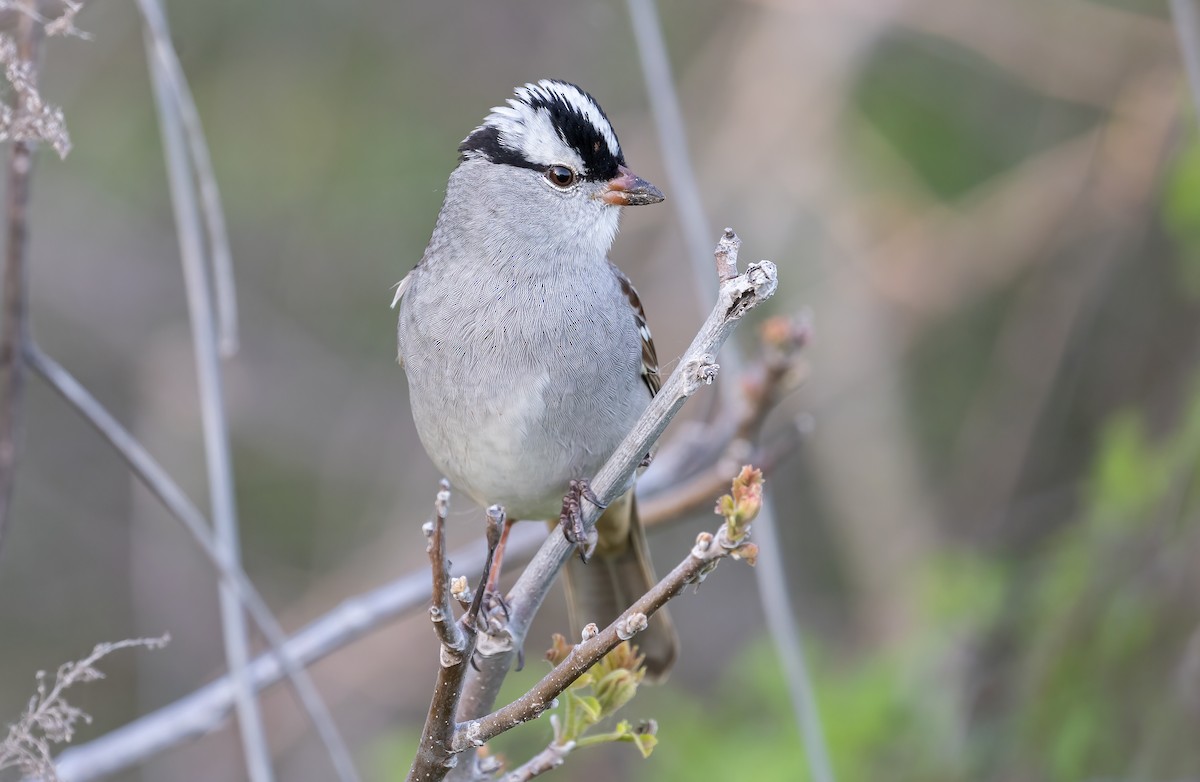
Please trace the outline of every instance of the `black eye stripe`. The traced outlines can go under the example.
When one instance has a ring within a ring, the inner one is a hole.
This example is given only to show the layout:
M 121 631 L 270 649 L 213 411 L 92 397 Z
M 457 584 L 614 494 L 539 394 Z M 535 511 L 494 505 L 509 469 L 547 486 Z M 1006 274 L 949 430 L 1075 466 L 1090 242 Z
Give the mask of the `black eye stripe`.
M 466 159 L 469 153 L 476 153 L 486 157 L 490 162 L 538 170 L 543 170 L 546 164 L 532 162 L 517 151 L 501 143 L 499 137 L 499 131 L 495 126 L 485 125 L 478 128 L 460 144 L 458 150 L 460 154 L 460 162 Z

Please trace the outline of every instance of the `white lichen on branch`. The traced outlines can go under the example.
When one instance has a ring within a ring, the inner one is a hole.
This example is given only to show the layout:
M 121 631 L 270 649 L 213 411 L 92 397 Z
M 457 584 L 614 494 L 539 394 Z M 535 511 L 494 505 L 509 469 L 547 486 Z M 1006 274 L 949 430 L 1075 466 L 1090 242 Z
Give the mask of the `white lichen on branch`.
M 53 685 L 47 683 L 47 673 L 41 670 L 36 674 L 37 688 L 26 709 L 17 722 L 11 725 L 4 741 L 0 746 L 0 770 L 17 769 L 23 776 L 40 778 L 44 782 L 57 782 L 58 777 L 52 755 L 54 745 L 70 742 L 79 723 L 91 723 L 91 715 L 65 700 L 64 691 L 76 684 L 92 682 L 104 678 L 104 674 L 95 666 L 101 659 L 118 650 L 137 647 L 160 649 L 169 642 L 169 634 L 158 638 L 141 638 L 98 644 L 88 656 L 80 660 L 66 663 L 58 667 Z

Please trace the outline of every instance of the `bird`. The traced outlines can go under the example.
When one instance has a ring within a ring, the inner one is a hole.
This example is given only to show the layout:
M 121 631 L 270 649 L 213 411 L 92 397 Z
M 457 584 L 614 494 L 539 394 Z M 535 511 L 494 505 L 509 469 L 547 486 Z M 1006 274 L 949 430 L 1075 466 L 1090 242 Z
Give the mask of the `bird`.
M 661 203 L 662 191 L 629 169 L 615 130 L 595 97 L 571 82 L 545 79 L 519 87 L 461 142 L 430 241 L 421 258 L 397 286 L 393 307 L 398 307 L 398 359 L 406 374 L 414 426 L 429 457 L 455 487 L 483 506 L 500 504 L 510 520 L 556 521 L 581 553 L 564 568 L 570 624 L 575 638 L 589 622 L 606 627 L 657 582 L 632 487 L 602 512 L 593 541 L 582 540 L 581 501 L 599 502 L 588 484 L 644 411 L 661 384 L 655 347 L 640 298 L 629 278 L 609 258 L 623 207 Z M 650 682 L 664 679 L 675 661 L 679 642 L 668 614 L 660 610 L 635 640 Z

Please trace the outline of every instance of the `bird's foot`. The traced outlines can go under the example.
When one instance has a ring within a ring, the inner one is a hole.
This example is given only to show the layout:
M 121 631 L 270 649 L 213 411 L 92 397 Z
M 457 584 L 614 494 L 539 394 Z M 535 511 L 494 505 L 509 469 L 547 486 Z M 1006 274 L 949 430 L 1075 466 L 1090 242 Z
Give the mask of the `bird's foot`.
M 602 503 L 592 489 L 588 480 L 582 478 L 570 480 L 569 489 L 563 500 L 560 523 L 564 536 L 577 550 L 582 561 L 587 562 L 595 545 L 594 536 L 590 536 L 585 532 L 583 520 L 582 501 L 585 500 L 599 508 L 603 509 L 607 506 Z
M 483 612 L 489 616 L 503 614 L 503 620 L 506 624 L 511 618 L 509 605 L 504 597 L 499 590 L 487 592 L 484 597 Z

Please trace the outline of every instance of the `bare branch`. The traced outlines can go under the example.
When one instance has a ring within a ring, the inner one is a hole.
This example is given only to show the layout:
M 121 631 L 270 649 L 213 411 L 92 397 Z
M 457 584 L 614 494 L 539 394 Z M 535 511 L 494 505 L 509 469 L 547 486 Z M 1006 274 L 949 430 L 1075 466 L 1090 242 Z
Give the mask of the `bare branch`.
M 237 563 L 230 563 L 219 554 L 203 514 L 141 444 L 65 369 L 30 342 L 26 347 L 24 360 L 101 434 L 127 463 L 132 471 L 187 530 L 214 567 L 220 579 L 234 589 L 272 649 L 256 661 L 255 670 L 266 667 L 263 662 L 268 660 L 276 673 L 274 681 L 287 677 L 325 745 L 340 780 L 354 782 L 357 778 L 350 756 L 317 689 L 302 665 L 313 660 L 300 658 L 261 596 Z M 128 726 L 88 744 L 68 751 L 60 762 L 60 775 L 73 780 L 93 779 L 124 768 L 188 736 L 196 722 L 194 712 L 172 728 L 167 725 L 149 733 L 154 740 L 122 744 L 120 737 Z M 203 732 L 216 729 L 233 701 L 230 697 Z M 84 759 L 76 766 L 69 756 L 79 754 Z M 255 677 L 255 689 L 265 686 Z M 171 706 L 156 713 L 169 712 Z
M 442 779 L 458 761 L 449 749 L 456 726 L 454 721 L 469 663 L 475 651 L 478 617 L 485 595 L 487 580 L 499 542 L 506 515 L 500 506 L 493 505 L 487 509 L 487 553 L 481 575 L 470 607 L 459 622 L 453 623 L 450 602 L 449 565 L 444 556 L 444 522 L 449 500 L 449 484 L 443 480 L 435 506 L 435 519 L 429 529 L 434 601 L 431 616 L 441 643 L 440 664 L 437 680 L 417 752 L 407 778 L 411 782 Z
M 12 143 L 9 160 L 6 202 L 7 223 L 0 342 L 0 546 L 8 527 L 15 473 L 20 451 L 25 379 L 25 368 L 20 347 L 29 339 L 28 286 L 28 219 L 30 188 L 35 140 L 21 137 Z M 36 62 L 41 28 L 30 16 L 22 15 L 18 23 L 18 38 L 15 43 L 6 36 L 0 36 L 0 60 L 4 61 L 8 78 L 16 94 L 14 109 L 1 119 L 6 133 L 13 118 L 27 115 L 36 92 Z
M 521 765 L 505 774 L 502 778 L 502 782 L 525 782 L 563 765 L 567 756 L 576 748 L 575 742 L 569 742 L 564 744 L 552 743 L 543 750 Z

